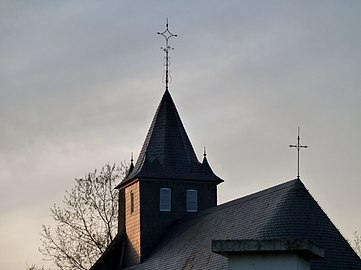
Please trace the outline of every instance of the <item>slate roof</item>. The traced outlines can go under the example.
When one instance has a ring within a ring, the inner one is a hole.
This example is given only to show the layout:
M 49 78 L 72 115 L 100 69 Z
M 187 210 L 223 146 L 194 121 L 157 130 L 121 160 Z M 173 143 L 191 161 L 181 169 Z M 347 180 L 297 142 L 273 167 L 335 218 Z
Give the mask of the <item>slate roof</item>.
M 215 175 L 205 159 L 200 163 L 195 154 L 194 150 L 188 137 L 171 96 L 167 89 L 162 98 L 152 122 L 141 151 L 134 168 L 117 187 L 118 188 L 136 178 L 155 178 L 176 179 L 221 182 L 224 181 Z
M 325 259 L 312 261 L 311 270 L 344 270 L 361 269 L 361 260 L 352 249 L 307 190 L 300 179 L 296 179 L 215 207 L 200 212 L 193 218 L 182 220 L 172 227 L 148 258 L 141 264 L 124 269 L 131 270 L 154 269 L 227 269 L 227 258 L 211 252 L 211 240 L 244 239 L 308 239 L 325 250 Z
M 123 259 L 125 244 L 125 235 L 123 232 L 122 234 L 118 234 L 110 244 L 105 251 L 92 267 L 91 266 L 90 270 L 119 270 Z

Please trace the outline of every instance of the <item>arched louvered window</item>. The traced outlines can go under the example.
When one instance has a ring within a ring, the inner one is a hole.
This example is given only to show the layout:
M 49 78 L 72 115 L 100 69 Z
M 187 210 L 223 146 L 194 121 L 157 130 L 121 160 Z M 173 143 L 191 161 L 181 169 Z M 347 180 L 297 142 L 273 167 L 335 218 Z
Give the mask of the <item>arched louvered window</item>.
M 169 188 L 160 188 L 160 211 L 171 211 L 171 189 Z
M 186 192 L 186 211 L 189 212 L 197 212 L 198 210 L 198 201 L 197 190 L 192 189 L 188 189 Z

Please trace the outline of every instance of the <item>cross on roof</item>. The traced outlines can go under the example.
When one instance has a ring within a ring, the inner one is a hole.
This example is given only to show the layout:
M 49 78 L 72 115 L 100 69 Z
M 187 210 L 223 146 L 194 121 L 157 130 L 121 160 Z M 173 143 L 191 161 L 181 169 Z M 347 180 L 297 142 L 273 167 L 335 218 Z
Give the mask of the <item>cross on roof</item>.
M 296 145 L 289 145 L 289 147 L 294 148 L 298 149 L 297 150 L 297 179 L 301 178 L 300 177 L 300 157 L 299 153 L 301 148 L 308 148 L 308 146 L 306 145 L 301 145 L 300 142 L 300 127 L 298 127 L 298 134 L 297 141 L 298 141 Z
M 169 59 L 169 51 L 175 49 L 171 47 L 168 42 L 170 38 L 175 37 L 177 37 L 177 35 L 170 32 L 168 26 L 168 19 L 167 17 L 166 25 L 166 29 L 162 32 L 157 32 L 157 34 L 161 35 L 165 38 L 166 44 L 166 46 L 161 48 L 165 53 L 165 68 L 166 66 L 165 75 L 165 79 L 166 89 L 168 89 L 169 79 L 170 79 L 169 72 L 169 64 L 170 66 Z

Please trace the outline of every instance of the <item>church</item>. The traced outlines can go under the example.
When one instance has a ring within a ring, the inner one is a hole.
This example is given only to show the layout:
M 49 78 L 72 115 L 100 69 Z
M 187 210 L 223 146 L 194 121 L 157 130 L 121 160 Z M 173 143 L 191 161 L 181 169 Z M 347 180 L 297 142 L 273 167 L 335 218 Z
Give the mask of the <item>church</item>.
M 166 63 L 165 90 L 155 114 L 136 162 L 132 161 L 126 177 L 116 187 L 119 192 L 118 235 L 90 270 L 112 270 L 125 269 L 130 270 L 153 269 L 255 269 L 342 270 L 361 269 L 361 260 L 308 191 L 299 177 L 295 179 L 217 206 L 217 186 L 224 181 L 212 169 L 204 152 L 202 163 L 198 160 L 169 90 L 168 70 L 169 38 L 176 36 L 169 31 L 167 23 L 165 32 L 159 33 L 166 39 L 165 54 Z

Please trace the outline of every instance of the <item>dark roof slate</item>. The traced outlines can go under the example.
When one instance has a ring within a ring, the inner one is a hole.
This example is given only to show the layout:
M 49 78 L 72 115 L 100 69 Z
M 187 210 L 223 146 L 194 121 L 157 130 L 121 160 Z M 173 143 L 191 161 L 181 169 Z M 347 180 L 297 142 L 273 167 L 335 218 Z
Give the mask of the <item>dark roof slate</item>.
M 244 197 L 198 213 L 196 217 L 182 220 L 172 227 L 147 260 L 140 264 L 126 269 L 130 270 L 153 269 L 227 269 L 227 258 L 211 252 L 211 240 L 244 239 L 306 239 L 313 242 L 325 250 L 325 259 L 312 261 L 311 270 L 342 270 L 361 269 L 361 260 L 352 249 L 307 190 L 300 180 L 296 179 Z
M 133 170 L 118 186 L 118 188 L 136 178 L 158 178 L 209 181 L 222 182 L 222 180 L 214 174 L 207 162 L 205 163 L 200 163 L 196 156 L 191 143 L 188 137 L 171 96 L 167 89 L 162 98 L 152 122 L 141 151 Z
M 124 253 L 125 239 L 125 234 L 123 233 L 117 235 L 110 244 L 105 251 L 96 262 L 90 269 L 91 270 L 117 270 L 121 269 L 122 259 Z

